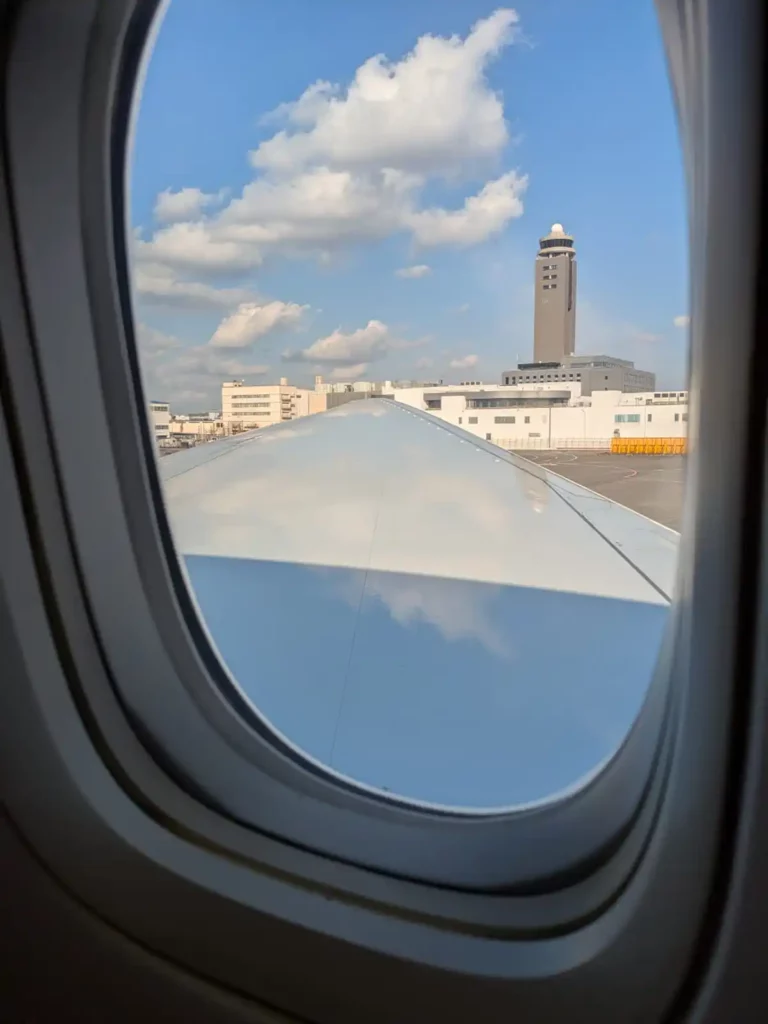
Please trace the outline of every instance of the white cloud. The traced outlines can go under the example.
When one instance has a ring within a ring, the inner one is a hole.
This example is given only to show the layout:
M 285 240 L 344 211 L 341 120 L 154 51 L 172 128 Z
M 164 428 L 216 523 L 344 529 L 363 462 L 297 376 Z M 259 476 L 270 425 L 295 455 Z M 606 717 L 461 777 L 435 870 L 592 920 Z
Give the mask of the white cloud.
M 207 346 L 198 346 L 185 349 L 175 357 L 174 368 L 182 373 L 206 375 L 214 377 L 220 382 L 227 379 L 237 379 L 256 375 L 260 376 L 266 373 L 269 368 L 263 365 L 253 364 L 243 360 L 226 357 L 221 353 Z
M 501 95 L 491 88 L 485 75 L 489 64 L 517 35 L 518 15 L 502 8 L 474 25 L 465 38 L 423 35 L 408 54 L 393 62 L 378 54 L 361 64 L 349 86 L 316 81 L 293 104 L 283 104 L 269 120 L 282 117 L 287 125 L 250 154 L 258 176 L 221 210 L 210 212 L 216 197 L 192 188 L 158 197 L 158 213 L 176 221 L 158 229 L 149 241 L 137 237 L 133 248 L 138 261 L 198 275 L 241 272 L 257 266 L 269 255 L 309 256 L 329 262 L 339 247 L 406 233 L 423 246 L 480 244 L 521 214 L 527 177 L 509 170 L 468 197 L 464 188 L 454 208 L 420 208 L 421 195 L 431 180 L 439 179 L 453 189 L 497 166 L 510 139 Z
M 390 62 L 381 54 L 371 57 L 358 70 L 346 91 L 327 82 L 315 82 L 293 105 L 282 105 L 289 121 L 289 130 L 280 131 L 251 154 L 253 166 L 280 175 L 311 165 L 364 169 L 390 167 L 420 175 L 448 175 L 463 172 L 468 163 L 496 158 L 509 139 L 501 98 L 490 88 L 484 75 L 488 62 L 516 37 L 517 13 L 503 8 L 475 24 L 466 38 L 421 36 L 411 52 L 398 62 Z
M 284 250 L 321 251 L 345 242 L 382 238 L 407 226 L 414 180 L 398 171 L 385 168 L 363 176 L 344 169 L 330 169 L 322 166 L 303 171 L 289 178 L 276 180 L 261 178 L 246 186 L 240 198 L 234 200 L 222 214 L 216 226 L 217 237 L 241 248 L 250 246 L 256 260 L 261 259 L 263 250 L 278 247 Z
M 157 196 L 153 214 L 157 220 L 167 223 L 182 221 L 197 220 L 202 215 L 204 208 L 217 202 L 224 197 L 222 193 L 208 194 L 197 188 L 184 188 L 176 192 L 166 189 Z
M 210 339 L 210 343 L 213 347 L 242 349 L 248 347 L 261 337 L 276 329 L 298 324 L 304 312 L 309 307 L 293 303 L 276 300 L 261 304 L 254 302 L 241 303 L 235 312 L 223 319 Z
M 160 354 L 179 347 L 183 344 L 177 337 L 150 327 L 142 323 L 138 323 L 136 327 L 136 338 L 139 350 L 143 357 L 151 358 Z
M 426 209 L 412 213 L 408 218 L 415 238 L 423 246 L 448 245 L 466 246 L 478 244 L 504 228 L 509 220 L 521 216 L 523 209 L 521 197 L 527 187 L 528 181 L 527 176 L 520 176 L 512 170 L 498 179 L 487 183 L 478 194 L 467 198 L 460 210 L 449 210 L 441 208 Z
M 673 317 L 673 325 L 678 328 L 685 328 L 689 326 L 690 322 L 690 316 L 686 315 L 682 315 Z
M 177 410 L 185 405 L 218 410 L 221 403 L 220 393 L 221 383 L 225 380 L 263 376 L 269 367 L 228 356 L 223 352 L 208 345 L 186 346 L 176 337 L 139 323 L 137 327 L 137 338 L 146 395 L 170 402 Z
M 346 333 L 338 329 L 329 335 L 314 342 L 311 346 L 297 353 L 286 353 L 283 359 L 296 361 L 335 364 L 346 367 L 369 362 L 382 357 L 396 345 L 387 325 L 377 320 L 370 320 L 367 325 L 352 332 Z
M 364 362 L 359 364 L 341 366 L 334 368 L 330 373 L 330 377 L 335 380 L 342 381 L 349 381 L 361 378 L 368 368 L 368 364 Z
M 431 273 L 431 269 L 428 265 L 420 264 L 421 265 L 406 266 L 395 271 L 395 276 L 408 279 L 417 279 L 426 276 Z
M 490 610 L 500 588 L 494 588 L 489 592 L 479 588 L 468 589 L 462 581 L 441 579 L 429 576 L 388 573 L 369 573 L 366 579 L 366 594 L 378 599 L 388 610 L 394 620 L 405 627 L 423 622 L 435 627 L 448 642 L 473 639 L 498 657 L 511 658 L 508 636 L 503 635 L 494 624 Z
M 417 369 L 425 369 L 429 368 L 434 365 L 434 360 L 430 357 L 425 356 L 418 359 L 415 365 Z
M 479 362 L 479 357 L 475 354 L 469 354 L 465 356 L 451 360 L 449 366 L 454 369 L 468 369 L 473 367 Z
M 214 222 L 197 221 L 173 224 L 157 231 L 151 240 L 135 239 L 133 246 L 135 258 L 140 261 L 183 270 L 202 271 L 210 273 L 224 273 L 251 268 L 261 262 L 260 254 L 250 245 L 224 238 L 214 230 Z
M 253 299 L 253 294 L 249 289 L 237 288 L 218 288 L 206 283 L 179 279 L 170 268 L 156 264 L 139 264 L 134 268 L 133 281 L 135 290 L 138 297 L 144 304 L 193 310 L 202 310 L 230 308 Z

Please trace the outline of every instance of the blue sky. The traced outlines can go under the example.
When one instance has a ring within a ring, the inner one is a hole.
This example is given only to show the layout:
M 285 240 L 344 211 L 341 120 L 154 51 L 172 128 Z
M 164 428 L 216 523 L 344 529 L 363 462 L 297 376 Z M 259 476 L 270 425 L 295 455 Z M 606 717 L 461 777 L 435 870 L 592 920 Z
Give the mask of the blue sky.
M 539 236 L 560 220 L 576 239 L 579 268 L 577 351 L 619 354 L 658 374 L 659 387 L 681 387 L 686 377 L 687 331 L 673 322 L 687 313 L 687 252 L 685 198 L 679 143 L 661 43 L 651 0 L 525 0 L 506 10 L 478 0 L 414 0 L 359 4 L 346 0 L 283 0 L 278 4 L 245 0 L 176 0 L 168 7 L 147 71 L 133 144 L 131 190 L 137 313 L 148 388 L 180 409 L 218 408 L 221 379 L 312 381 L 313 376 L 499 381 L 501 371 L 532 354 L 533 262 Z M 365 65 L 380 53 L 385 63 Z

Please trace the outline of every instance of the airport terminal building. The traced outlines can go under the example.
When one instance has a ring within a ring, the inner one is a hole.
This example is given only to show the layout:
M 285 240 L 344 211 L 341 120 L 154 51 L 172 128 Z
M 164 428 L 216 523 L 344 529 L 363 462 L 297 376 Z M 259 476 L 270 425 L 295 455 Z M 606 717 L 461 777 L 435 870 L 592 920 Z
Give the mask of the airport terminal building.
M 686 438 L 688 426 L 688 391 L 626 393 L 619 390 L 600 390 L 583 396 L 579 381 L 541 383 L 534 387 L 497 385 L 453 386 L 396 389 L 387 396 L 401 403 L 426 412 L 506 449 L 609 449 L 614 438 Z

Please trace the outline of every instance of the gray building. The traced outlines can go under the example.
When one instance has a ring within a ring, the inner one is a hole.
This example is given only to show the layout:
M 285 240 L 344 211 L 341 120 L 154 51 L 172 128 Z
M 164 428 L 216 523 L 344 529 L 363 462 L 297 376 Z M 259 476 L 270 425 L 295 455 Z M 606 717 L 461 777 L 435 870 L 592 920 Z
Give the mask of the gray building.
M 540 247 L 535 260 L 534 356 L 534 362 L 559 362 L 575 352 L 577 264 L 573 237 L 565 233 L 562 224 L 554 223 L 549 234 L 540 239 Z
M 594 391 L 607 390 L 617 390 L 623 392 L 633 392 L 656 391 L 655 373 L 636 369 L 633 362 L 615 357 L 604 355 L 567 355 L 560 360 L 519 364 L 516 370 L 505 371 L 502 375 L 502 385 L 514 385 L 553 384 L 557 382 L 581 383 L 581 395 L 590 396 Z

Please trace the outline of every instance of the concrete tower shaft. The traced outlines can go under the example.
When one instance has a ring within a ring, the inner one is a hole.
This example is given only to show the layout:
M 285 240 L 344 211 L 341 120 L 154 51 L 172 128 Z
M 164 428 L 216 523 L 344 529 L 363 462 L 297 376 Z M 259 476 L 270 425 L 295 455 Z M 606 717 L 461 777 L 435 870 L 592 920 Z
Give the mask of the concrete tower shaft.
M 534 358 L 534 362 L 560 362 L 564 356 L 573 355 L 575 350 L 577 264 L 573 237 L 567 234 L 560 223 L 555 223 L 548 234 L 540 239 L 540 245 L 535 261 Z

